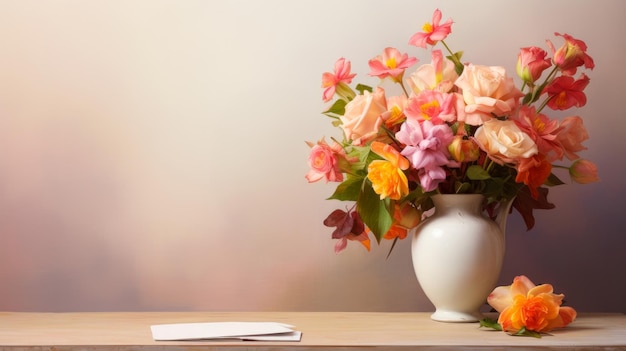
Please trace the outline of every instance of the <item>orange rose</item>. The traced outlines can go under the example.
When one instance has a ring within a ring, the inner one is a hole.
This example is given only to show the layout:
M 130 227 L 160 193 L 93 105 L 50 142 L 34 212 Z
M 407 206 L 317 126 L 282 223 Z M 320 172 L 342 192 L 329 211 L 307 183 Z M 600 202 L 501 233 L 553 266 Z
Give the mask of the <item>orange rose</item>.
M 488 297 L 488 303 L 501 314 L 497 320 L 504 332 L 516 333 L 523 329 L 534 332 L 546 332 L 556 328 L 565 327 L 576 318 L 576 311 L 570 307 L 561 307 L 564 294 L 553 294 L 553 287 L 549 284 L 544 284 L 537 286 L 524 275 L 515 277 L 512 285 L 497 287 Z
M 397 200 L 405 196 L 409 193 L 408 180 L 403 171 L 409 168 L 409 161 L 401 155 L 399 152 L 389 145 L 375 141 L 371 145 L 371 150 L 386 159 L 384 160 L 373 160 L 368 167 L 368 178 L 372 183 L 372 187 L 375 192 L 380 195 L 380 199 L 388 198 Z

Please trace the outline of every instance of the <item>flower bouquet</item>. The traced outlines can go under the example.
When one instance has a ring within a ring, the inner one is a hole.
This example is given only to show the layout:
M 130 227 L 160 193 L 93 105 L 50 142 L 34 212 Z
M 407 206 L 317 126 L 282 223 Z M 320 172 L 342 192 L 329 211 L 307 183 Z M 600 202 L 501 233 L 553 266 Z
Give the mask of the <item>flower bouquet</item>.
M 452 19 L 441 24 L 442 14 L 436 9 L 432 20 L 409 39 L 408 44 L 424 49 L 431 48 L 432 61 L 411 69 L 419 60 L 392 47 L 385 48 L 381 54 L 369 60 L 370 76 L 381 78 L 377 87 L 360 84 L 352 85 L 355 74 L 351 72 L 351 63 L 343 57 L 337 60 L 333 71 L 322 75 L 323 101 L 329 104 L 324 113 L 341 132 L 341 137 L 310 142 L 308 182 L 324 181 L 339 183 L 329 199 L 352 202 L 353 204 L 334 211 L 323 221 L 326 226 L 335 228 L 331 236 L 338 240 L 334 251 L 341 252 L 349 241 L 358 241 L 370 250 L 370 233 L 379 244 L 383 238 L 395 241 L 406 237 L 408 230 L 416 226 L 433 206 L 432 194 L 482 194 L 485 198 L 485 210 L 492 215 L 500 202 L 514 199 L 512 207 L 521 214 L 528 230 L 534 226 L 533 210 L 554 208 L 547 198 L 549 187 L 565 183 L 554 173 L 559 169 L 567 170 L 574 183 L 590 183 L 598 180 L 596 165 L 578 156 L 588 135 L 581 117 L 573 115 L 560 119 L 548 117 L 546 110 L 565 110 L 586 105 L 585 87 L 590 83 L 588 76 L 578 70 L 594 69 L 594 61 L 587 53 L 586 43 L 567 34 L 554 34 L 565 41 L 558 49 L 548 40 L 547 45 L 552 57 L 540 47 L 524 47 L 519 53 L 515 72 L 521 81 L 519 89 L 503 67 L 480 65 L 462 61 L 462 52 L 450 50 L 445 40 L 452 30 Z M 440 43 L 445 52 L 437 48 Z

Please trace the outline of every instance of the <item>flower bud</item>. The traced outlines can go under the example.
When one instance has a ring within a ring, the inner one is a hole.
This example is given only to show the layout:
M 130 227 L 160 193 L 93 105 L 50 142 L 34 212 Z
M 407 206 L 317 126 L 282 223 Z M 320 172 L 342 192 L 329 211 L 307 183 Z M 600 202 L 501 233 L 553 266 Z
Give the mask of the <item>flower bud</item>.
M 600 180 L 597 173 L 597 166 L 590 161 L 583 159 L 578 159 L 570 166 L 569 171 L 572 180 L 578 183 L 583 184 L 593 183 Z
M 420 223 L 421 219 L 421 212 L 409 202 L 403 202 L 405 203 L 395 205 L 394 214 L 394 223 L 404 228 L 409 229 L 416 227 Z
M 551 66 L 551 60 L 545 58 L 547 54 L 543 49 L 536 47 L 525 47 L 527 48 L 522 48 L 518 56 L 517 67 L 516 67 L 518 76 L 525 82 L 531 84 L 535 82 L 540 77 L 544 70 Z
M 465 138 L 461 135 L 457 135 L 449 145 L 448 150 L 455 161 L 462 162 L 470 162 L 474 161 L 478 159 L 480 153 L 480 149 L 478 145 L 473 140 Z

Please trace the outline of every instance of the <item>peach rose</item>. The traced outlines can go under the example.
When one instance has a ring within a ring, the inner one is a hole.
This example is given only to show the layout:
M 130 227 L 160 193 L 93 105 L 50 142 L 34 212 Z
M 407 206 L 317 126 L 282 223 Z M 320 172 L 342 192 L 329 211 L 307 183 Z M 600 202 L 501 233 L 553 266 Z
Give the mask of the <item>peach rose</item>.
M 516 163 L 521 159 L 528 158 L 538 153 L 537 146 L 530 136 L 522 131 L 512 120 L 506 120 L 490 119 L 483 123 L 483 125 L 477 129 L 474 136 L 481 149 L 485 151 L 491 159 L 499 164 L 510 163 Z
M 379 87 L 372 93 L 365 91 L 363 95 L 358 95 L 346 105 L 344 115 L 340 118 L 345 135 L 356 146 L 361 146 L 372 140 L 376 137 L 383 122 L 382 116 L 387 110 L 386 99 L 384 90 Z
M 484 122 L 493 118 L 493 116 L 507 116 L 518 106 L 520 97 L 524 95 L 519 89 L 515 87 L 513 79 L 508 77 L 504 68 L 495 66 L 485 66 L 469 64 L 465 67 L 463 72 L 454 84 L 462 90 L 463 99 L 465 102 L 465 123 L 472 125 L 480 125 Z
M 557 136 L 557 140 L 561 143 L 564 152 L 567 158 L 571 160 L 576 160 L 579 156 L 575 153 L 587 149 L 581 143 L 589 138 L 587 131 L 583 124 L 582 118 L 578 116 L 571 116 L 563 119 L 560 126 Z

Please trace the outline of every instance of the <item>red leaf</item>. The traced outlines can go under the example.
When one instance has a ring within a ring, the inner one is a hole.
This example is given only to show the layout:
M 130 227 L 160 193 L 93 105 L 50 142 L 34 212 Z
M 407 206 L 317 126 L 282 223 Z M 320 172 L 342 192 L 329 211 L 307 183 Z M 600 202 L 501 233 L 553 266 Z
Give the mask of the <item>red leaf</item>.
M 354 225 L 354 218 L 349 213 L 342 210 L 337 209 L 330 214 L 323 222 L 325 226 L 332 227 L 336 227 L 332 234 L 332 239 L 339 239 L 344 237 L 351 233 Z
M 536 199 L 532 197 L 530 190 L 527 186 L 524 186 L 518 193 L 513 203 L 513 207 L 521 214 L 523 218 L 528 230 L 532 229 L 535 223 L 535 219 L 533 213 L 533 209 L 551 209 L 556 208 L 554 204 L 548 202 L 547 198 L 549 190 L 544 187 L 537 188 L 538 195 Z

